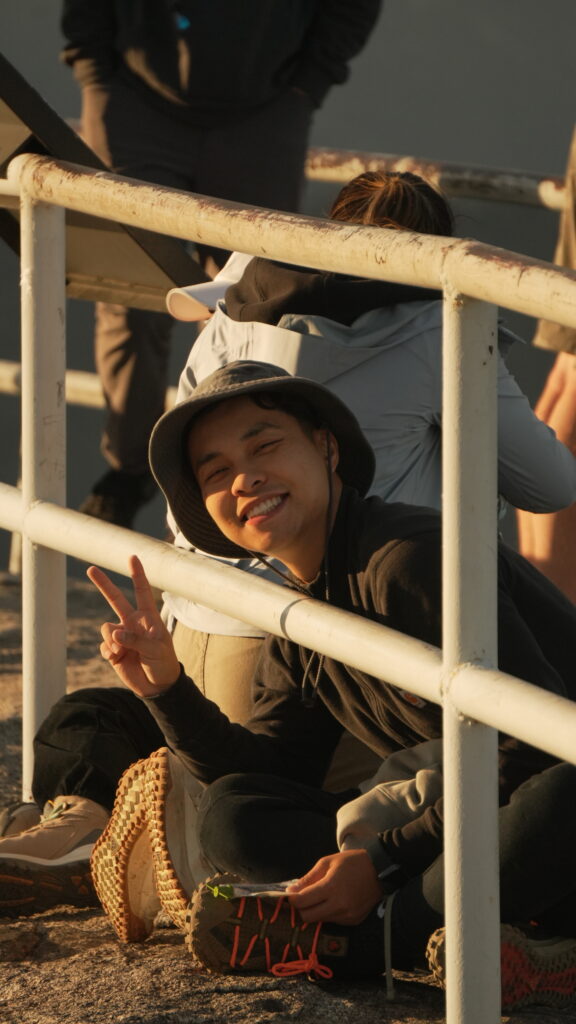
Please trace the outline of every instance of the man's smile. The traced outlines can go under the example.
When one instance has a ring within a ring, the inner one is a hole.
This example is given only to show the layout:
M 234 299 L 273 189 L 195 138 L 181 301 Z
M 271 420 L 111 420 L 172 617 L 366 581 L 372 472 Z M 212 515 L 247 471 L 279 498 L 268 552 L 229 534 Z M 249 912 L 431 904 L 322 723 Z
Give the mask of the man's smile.
M 257 517 L 267 515 L 276 509 L 285 501 L 286 495 L 276 495 L 274 496 L 265 498 L 257 501 L 242 512 L 241 519 L 245 522 Z

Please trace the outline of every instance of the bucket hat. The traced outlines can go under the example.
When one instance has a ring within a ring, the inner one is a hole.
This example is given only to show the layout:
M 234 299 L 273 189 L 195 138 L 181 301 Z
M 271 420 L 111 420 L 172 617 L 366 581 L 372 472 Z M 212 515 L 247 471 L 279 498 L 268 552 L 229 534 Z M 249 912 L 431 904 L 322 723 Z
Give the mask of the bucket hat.
M 217 557 L 237 558 L 246 556 L 246 550 L 228 540 L 216 525 L 206 510 L 188 460 L 187 440 L 192 422 L 200 413 L 222 401 L 259 392 L 282 392 L 304 400 L 336 438 L 339 448 L 338 472 L 341 479 L 364 495 L 372 482 L 375 466 L 374 454 L 355 417 L 345 404 L 324 386 L 302 377 L 291 376 L 285 369 L 271 364 L 251 361 L 236 361 L 217 370 L 200 382 L 189 399 L 164 414 L 154 427 L 150 440 L 149 459 L 152 471 L 168 502 L 179 529 L 194 547 Z

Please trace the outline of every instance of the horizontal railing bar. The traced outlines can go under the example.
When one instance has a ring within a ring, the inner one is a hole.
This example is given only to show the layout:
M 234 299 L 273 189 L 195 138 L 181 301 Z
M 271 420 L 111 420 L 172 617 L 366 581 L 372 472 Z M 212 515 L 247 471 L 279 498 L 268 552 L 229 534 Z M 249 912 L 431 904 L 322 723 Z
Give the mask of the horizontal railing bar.
M 462 665 L 457 669 L 449 683 L 450 699 L 463 715 L 483 722 L 503 732 L 517 737 L 526 743 L 561 759 L 576 764 L 576 702 L 497 670 L 473 665 Z M 546 730 L 542 727 L 545 720 Z
M 566 193 L 564 178 L 559 176 L 534 174 L 520 170 L 473 166 L 449 162 L 431 160 L 415 156 L 335 149 L 320 147 L 309 149 L 306 165 L 307 179 L 325 182 L 345 183 L 364 171 L 408 171 L 418 174 L 436 185 L 449 197 L 494 201 L 545 207 L 549 209 L 559 211 L 563 209 Z
M 342 184 L 364 171 L 408 171 L 419 174 L 439 187 L 450 197 L 463 198 L 539 206 L 558 211 L 563 209 L 566 194 L 564 178 L 552 175 L 539 175 L 519 170 L 472 166 L 450 162 L 432 160 L 415 156 L 315 147 L 308 150 L 305 171 L 308 180 Z M 0 178 L 0 196 L 14 197 L 19 194 L 19 186 Z
M 18 197 L 20 193 L 20 186 L 18 181 L 10 180 L 4 178 L 0 178 L 0 197 L 10 197 L 8 198 Z M 0 200 L 0 206 L 4 205 Z
M 433 646 L 363 618 L 300 595 L 274 583 L 257 578 L 203 556 L 184 551 L 164 542 L 96 520 L 47 502 L 37 502 L 25 515 L 21 494 L 16 488 L 0 483 L 0 527 L 15 531 L 24 529 L 35 542 L 125 575 L 129 555 L 138 554 L 153 585 L 207 604 L 218 611 L 240 617 L 242 607 L 250 607 L 249 621 L 268 632 L 281 635 L 374 676 L 440 705 L 441 701 L 441 652 Z M 450 700 L 462 715 L 499 729 L 561 759 L 576 763 L 576 704 L 522 680 L 480 665 L 461 666 L 451 677 L 448 687 Z M 544 719 L 552 725 L 545 736 L 541 730 Z M 108 609 L 103 601 L 103 618 Z
M 105 404 L 102 392 L 102 387 L 100 379 L 97 374 L 78 370 L 68 370 L 66 374 L 65 381 L 66 399 L 68 403 L 95 408 L 102 408 Z M 21 394 L 21 365 L 16 361 L 0 360 L 0 393 L 16 395 Z M 175 403 L 177 391 L 176 387 L 167 388 L 166 401 L 167 408 L 172 407 Z
M 378 675 L 385 666 L 386 678 L 396 685 L 435 702 L 440 703 L 440 652 L 430 645 L 355 615 L 310 599 L 276 584 L 255 577 L 206 557 L 179 549 L 165 542 L 145 537 L 47 502 L 38 502 L 25 514 L 20 491 L 5 484 L 0 484 L 0 526 L 13 531 L 25 531 L 33 541 L 85 561 L 97 561 L 99 565 L 126 575 L 129 555 L 139 554 L 152 585 L 204 603 L 215 610 L 242 618 L 242 608 L 249 609 L 245 621 L 351 664 L 372 675 Z
M 121 222 L 228 249 L 236 249 L 281 260 L 349 274 L 351 265 L 357 275 L 440 289 L 444 287 L 536 317 L 543 317 L 576 328 L 576 272 L 550 266 L 545 262 L 472 240 L 435 237 L 409 232 L 345 224 L 237 204 L 131 180 L 34 155 L 20 155 L 11 162 L 7 171 L 11 180 L 19 180 L 28 193 L 40 200 Z

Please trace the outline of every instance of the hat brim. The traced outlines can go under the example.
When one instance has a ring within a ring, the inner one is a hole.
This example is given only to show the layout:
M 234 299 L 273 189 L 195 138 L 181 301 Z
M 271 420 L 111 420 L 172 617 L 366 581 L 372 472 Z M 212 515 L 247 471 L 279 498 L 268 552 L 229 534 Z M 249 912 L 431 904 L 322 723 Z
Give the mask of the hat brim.
M 222 401 L 259 392 L 284 392 L 299 398 L 308 404 L 319 419 L 336 438 L 339 450 L 338 474 L 344 482 L 364 495 L 370 487 L 374 474 L 375 465 L 374 454 L 355 417 L 345 404 L 324 386 L 301 377 L 292 377 L 280 368 L 265 363 L 231 363 L 206 378 L 189 399 L 166 413 L 157 423 L 151 435 L 149 454 L 151 469 L 168 502 L 179 529 L 193 546 L 213 555 L 230 558 L 246 557 L 247 551 L 226 538 L 207 513 L 188 460 L 187 439 L 192 422 L 201 412 Z M 248 367 L 255 368 L 251 379 L 242 378 Z

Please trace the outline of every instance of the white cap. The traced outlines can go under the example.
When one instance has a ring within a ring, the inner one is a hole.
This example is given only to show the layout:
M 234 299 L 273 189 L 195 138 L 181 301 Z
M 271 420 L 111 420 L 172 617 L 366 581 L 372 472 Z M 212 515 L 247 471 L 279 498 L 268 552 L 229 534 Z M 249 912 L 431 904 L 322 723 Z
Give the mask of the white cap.
M 169 312 L 174 318 L 184 321 L 195 321 L 207 319 L 216 307 L 219 300 L 223 298 L 228 287 L 240 280 L 248 263 L 253 259 L 252 255 L 237 252 L 233 252 L 222 269 L 218 273 L 213 280 L 185 287 L 171 289 L 166 295 L 166 304 Z

